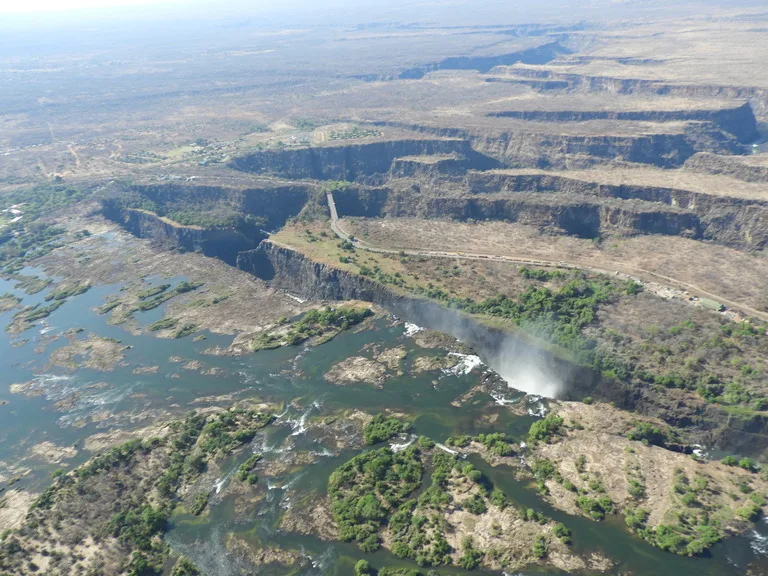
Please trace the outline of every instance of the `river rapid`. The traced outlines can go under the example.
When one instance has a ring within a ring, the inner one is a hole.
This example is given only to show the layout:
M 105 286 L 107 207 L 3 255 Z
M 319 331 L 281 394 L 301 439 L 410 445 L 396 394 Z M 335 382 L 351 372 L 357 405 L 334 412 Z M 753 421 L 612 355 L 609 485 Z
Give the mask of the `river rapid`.
M 280 407 L 277 422 L 261 431 L 247 450 L 221 465 L 222 474 L 211 481 L 210 513 L 196 518 L 179 512 L 166 536 L 172 548 L 187 555 L 209 575 L 286 574 L 286 568 L 257 567 L 226 549 L 227 539 L 233 534 L 255 548 L 277 547 L 301 552 L 291 574 L 350 575 L 355 561 L 365 557 L 376 567 L 410 565 L 384 551 L 365 555 L 350 544 L 325 542 L 312 535 L 291 534 L 277 528 L 282 514 L 325 493 L 328 477 L 335 468 L 361 450 L 347 442 L 343 426 L 335 435 L 319 434 L 313 424 L 357 408 L 369 413 L 390 410 L 407 416 L 414 424 L 414 432 L 443 443 L 451 435 L 499 431 L 522 443 L 531 423 L 546 412 L 547 402 L 538 395 L 521 392 L 499 380 L 490 364 L 508 381 L 531 393 L 545 381 L 556 387 L 563 377 L 562 368 L 547 368 L 547 355 L 522 344 L 512 349 L 483 340 L 477 332 L 430 308 L 429 315 L 402 308 L 357 330 L 348 330 L 320 347 L 289 347 L 240 356 L 206 354 L 212 348 L 229 346 L 232 337 L 205 333 L 206 338 L 165 339 L 107 324 L 107 318 L 94 310 L 121 287 L 98 286 L 70 300 L 47 318 L 21 334 L 0 333 L 0 474 L 3 481 L 21 475 L 14 488 L 39 492 L 46 487 L 55 468 L 76 466 L 91 457 L 86 440 L 97 434 L 139 428 L 186 414 L 190 409 L 229 405 L 238 400 L 253 399 Z M 642 576 L 734 576 L 744 574 L 746 564 L 759 565 L 768 575 L 768 525 L 761 523 L 750 536 L 732 538 L 715 546 L 710 557 L 691 559 L 663 553 L 627 533 L 620 517 L 597 523 L 552 509 L 527 483 L 518 481 L 511 469 L 492 468 L 478 459 L 474 463 L 517 504 L 535 509 L 566 524 L 573 532 L 573 549 L 579 553 L 601 552 L 617 563 L 609 573 Z M 399 346 L 407 352 L 398 371 L 391 372 L 381 388 L 363 383 L 339 387 L 323 378 L 332 366 L 352 356 L 366 356 Z M 93 336 L 119 340 L 123 358 L 110 372 L 82 366 L 51 366 L 51 354 L 75 340 Z M 252 453 L 262 454 L 267 466 L 287 461 L 290 453 L 305 455 L 277 473 L 258 479 L 264 486 L 263 497 L 246 511 L 238 510 L 229 489 L 233 471 Z M 479 353 L 477 357 L 449 349 L 421 348 L 415 338 L 424 323 L 463 339 Z M 418 372 L 412 369 L 419 357 L 455 355 L 453 368 Z M 0 293 L 13 293 L 27 306 L 43 302 L 49 289 L 34 295 L 24 294 L 12 281 L 0 280 Z M 141 328 L 163 317 L 163 307 L 135 315 Z M 498 383 L 460 403 L 454 402 L 476 386 L 489 380 Z M 69 449 L 66 458 L 46 456 L 42 443 Z M 565 574 L 555 570 L 532 568 L 520 574 Z M 26 393 L 11 393 L 11 385 L 27 383 Z M 0 314 L 2 325 L 10 324 L 14 310 Z M 439 568 L 440 574 L 461 574 L 458 568 Z M 40 270 L 25 270 L 27 274 L 41 275 Z M 396 443 L 407 444 L 411 438 L 401 438 Z

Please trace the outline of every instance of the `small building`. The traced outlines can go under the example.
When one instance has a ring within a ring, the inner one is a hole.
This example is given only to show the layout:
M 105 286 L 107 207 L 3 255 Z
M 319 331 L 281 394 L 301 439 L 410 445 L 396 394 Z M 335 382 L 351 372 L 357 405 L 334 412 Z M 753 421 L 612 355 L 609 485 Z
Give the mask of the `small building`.
M 714 311 L 721 312 L 725 310 L 725 306 L 717 301 L 705 298 L 702 298 L 700 301 L 701 305 L 706 308 Z

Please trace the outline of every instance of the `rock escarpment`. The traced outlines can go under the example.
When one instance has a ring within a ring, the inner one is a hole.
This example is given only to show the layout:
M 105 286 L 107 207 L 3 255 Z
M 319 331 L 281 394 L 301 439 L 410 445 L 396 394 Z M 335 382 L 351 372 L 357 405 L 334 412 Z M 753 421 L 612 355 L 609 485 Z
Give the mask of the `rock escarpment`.
M 502 166 L 516 168 L 584 168 L 612 162 L 623 162 L 647 164 L 665 168 L 679 167 L 699 150 L 727 154 L 744 154 L 744 149 L 735 136 L 721 130 L 713 122 L 689 122 L 672 130 L 661 125 L 656 132 L 651 125 L 646 129 L 624 126 L 624 131 L 614 131 L 611 126 L 599 126 L 583 133 L 552 130 L 552 126 L 537 122 L 521 122 L 517 125 L 507 127 L 501 126 L 472 129 L 426 124 L 406 124 L 401 122 L 381 121 L 373 124 L 402 128 L 445 138 L 464 139 L 473 150 L 497 161 Z M 473 164 L 471 168 L 482 169 Z
M 748 163 L 745 158 L 731 157 L 705 153 L 700 153 L 693 156 L 685 162 L 684 169 L 696 172 L 727 175 L 746 182 L 768 182 L 768 166 Z
M 677 96 L 689 98 L 713 98 L 747 100 L 758 117 L 768 116 L 768 89 L 750 86 L 737 86 L 702 84 L 687 84 L 632 78 L 621 78 L 605 76 L 595 76 L 557 72 L 543 68 L 527 67 L 522 66 L 493 70 L 492 73 L 508 74 L 523 79 L 532 79 L 565 82 L 571 90 L 604 91 L 622 94 L 647 94 Z
M 202 228 L 198 226 L 184 226 L 147 211 L 129 208 L 121 211 L 112 218 L 122 224 L 126 229 L 137 237 L 150 239 L 157 243 L 168 247 L 197 252 L 220 259 L 233 266 L 236 262 L 238 252 L 255 248 L 261 240 L 268 235 L 254 230 L 248 235 L 236 229 L 221 228 Z
M 616 120 L 658 122 L 688 121 L 711 122 L 726 132 L 732 134 L 742 143 L 749 143 L 759 138 L 756 120 L 751 107 L 748 102 L 734 107 L 728 108 L 689 110 L 622 110 L 618 111 L 604 110 L 566 110 L 560 111 L 538 110 L 514 110 L 491 112 L 489 116 L 512 118 L 524 120 L 551 122 L 580 122 L 596 120 Z
M 643 206 L 655 205 L 659 207 L 655 214 L 669 218 L 662 206 L 674 208 L 676 214 L 681 214 L 679 222 L 686 222 L 680 230 L 696 230 L 695 235 L 684 234 L 741 249 L 761 249 L 768 245 L 768 200 L 754 200 L 712 195 L 681 189 L 627 184 L 613 185 L 544 173 L 532 174 L 472 173 L 468 176 L 468 183 L 471 190 L 484 196 L 496 193 L 529 195 L 533 192 L 554 194 L 557 199 L 563 194 L 607 199 L 610 205 L 610 201 L 641 201 Z M 649 233 L 680 233 L 663 225 L 663 217 L 656 223 L 653 218 L 653 211 L 646 210 L 647 217 L 639 219 L 635 226 L 626 229 Z
M 453 155 L 467 159 L 471 166 L 480 169 L 489 169 L 499 164 L 477 152 L 464 140 L 448 138 L 414 139 L 391 140 L 331 146 L 285 148 L 276 150 L 266 150 L 236 158 L 232 163 L 232 167 L 243 171 L 278 175 L 289 178 L 309 178 L 319 180 L 353 181 L 376 175 L 382 175 L 389 172 L 396 158 L 411 156 L 438 155 Z

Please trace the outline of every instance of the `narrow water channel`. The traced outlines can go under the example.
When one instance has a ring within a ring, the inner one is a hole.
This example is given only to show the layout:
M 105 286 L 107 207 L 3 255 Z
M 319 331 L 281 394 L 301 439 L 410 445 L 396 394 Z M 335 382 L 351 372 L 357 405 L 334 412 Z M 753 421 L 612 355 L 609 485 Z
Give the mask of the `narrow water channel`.
M 307 432 L 306 421 L 357 408 L 370 412 L 393 410 L 413 419 L 415 432 L 442 442 L 452 434 L 500 431 L 521 441 L 535 416 L 516 416 L 502 403 L 531 401 L 509 388 L 496 401 L 484 395 L 457 407 L 450 403 L 487 378 L 487 370 L 482 364 L 466 371 L 415 373 L 410 367 L 418 356 L 448 354 L 451 350 L 422 349 L 404 333 L 403 324 L 391 318 L 374 321 L 365 331 L 349 331 L 316 348 L 284 348 L 238 357 L 206 355 L 207 348 L 229 345 L 230 338 L 209 334 L 204 341 L 160 339 L 107 324 L 107 317 L 94 312 L 107 295 L 117 293 L 120 286 L 103 286 L 71 299 L 44 321 L 21 335 L 0 334 L 0 399 L 9 403 L 0 407 L 0 459 L 9 477 L 18 462 L 35 470 L 21 481 L 18 487 L 38 491 L 48 485 L 50 472 L 59 465 L 28 458 L 29 449 L 44 441 L 78 448 L 78 455 L 66 463 L 72 468 L 91 456 L 82 448 L 84 440 L 97 432 L 142 426 L 160 419 L 182 415 L 193 407 L 207 405 L 199 398 L 226 395 L 233 400 L 253 397 L 285 407 L 275 425 L 261 431 L 250 450 L 225 465 L 230 472 L 251 453 L 263 453 L 265 460 L 280 460 L 289 450 L 313 453 L 314 462 L 266 479 L 266 495 L 245 518 L 226 494 L 227 474 L 221 479 L 220 492 L 211 499 L 211 513 L 201 519 L 178 515 L 167 537 L 173 548 L 188 555 L 211 575 L 224 576 L 246 573 L 253 569 L 226 549 L 226 540 L 232 532 L 250 543 L 302 550 L 308 562 L 295 570 L 297 574 L 348 575 L 356 559 L 368 557 L 374 565 L 409 565 L 383 551 L 367 556 L 350 544 L 324 542 L 315 537 L 283 533 L 277 527 L 281 513 L 307 494 L 324 494 L 330 472 L 357 452 L 341 449 Z M 762 523 L 754 534 L 729 540 L 714 547 L 710 558 L 676 557 L 653 548 L 626 532 L 619 517 L 599 523 L 561 513 L 548 505 L 509 469 L 491 467 L 476 458 L 472 461 L 518 505 L 534 508 L 572 528 L 575 549 L 580 552 L 601 551 L 618 563 L 610 573 L 643 576 L 733 576 L 744 574 L 744 566 L 757 558 L 768 575 L 768 527 Z M 333 386 L 322 377 L 336 363 L 351 356 L 369 354 L 373 346 L 383 350 L 398 346 L 408 351 L 400 375 L 391 375 L 381 390 L 369 385 Z M 63 332 L 75 328 L 84 330 L 76 338 L 91 334 L 120 340 L 126 358 L 110 373 L 80 367 L 72 370 L 49 365 L 50 353 L 69 342 Z M 422 310 L 392 309 L 397 318 L 449 332 L 471 344 L 493 368 L 500 351 L 490 332 L 482 334 L 450 313 L 443 317 L 434 309 Z M 539 365 L 542 375 L 554 380 L 579 376 L 544 352 L 521 343 L 505 361 L 506 376 L 514 383 L 515 373 Z M 14 283 L 0 280 L 0 293 L 10 292 L 23 298 L 23 306 L 42 302 L 48 290 L 29 296 L 16 289 Z M 40 394 L 30 397 L 8 391 L 11 384 L 36 381 Z M 162 317 L 162 309 L 136 316 L 142 327 Z M 188 367 L 190 361 L 200 362 L 206 370 L 216 369 L 216 376 Z M 557 571 L 532 568 L 520 574 L 564 574 Z M 285 569 L 258 569 L 259 574 L 285 574 Z M 0 323 L 9 324 L 14 311 L 0 314 Z M 440 574 L 461 574 L 458 568 L 439 568 Z M 538 412 L 544 405 L 535 399 L 530 412 Z M 158 366 L 155 373 L 136 371 L 146 366 Z

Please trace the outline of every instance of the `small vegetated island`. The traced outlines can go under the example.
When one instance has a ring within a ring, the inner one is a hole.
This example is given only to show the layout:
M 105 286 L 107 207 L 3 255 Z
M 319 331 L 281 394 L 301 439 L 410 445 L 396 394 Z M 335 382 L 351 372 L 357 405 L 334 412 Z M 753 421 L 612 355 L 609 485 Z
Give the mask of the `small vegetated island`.
M 684 14 L 677 2 L 656 2 L 651 20 L 646 2 L 601 3 L 556 11 L 533 2 L 530 21 L 516 24 L 513 2 L 480 6 L 461 0 L 396 19 L 328 12 L 326 22 L 284 30 L 249 14 L 225 11 L 193 44 L 133 35 L 136 27 L 86 30 L 65 50 L 30 50 L 22 34 L 4 37 L 14 55 L 12 90 L 0 91 L 0 361 L 0 576 L 184 576 L 248 572 L 406 576 L 535 570 L 560 574 L 664 576 L 768 574 L 764 516 L 768 509 L 768 259 L 768 146 L 768 83 L 765 17 L 743 0 Z M 142 45 L 142 58 L 126 58 L 125 47 Z M 131 74 L 115 74 L 114 63 L 128 61 Z M 45 33 L 54 48 L 63 35 Z

